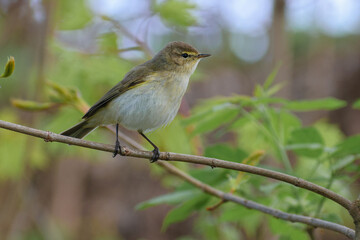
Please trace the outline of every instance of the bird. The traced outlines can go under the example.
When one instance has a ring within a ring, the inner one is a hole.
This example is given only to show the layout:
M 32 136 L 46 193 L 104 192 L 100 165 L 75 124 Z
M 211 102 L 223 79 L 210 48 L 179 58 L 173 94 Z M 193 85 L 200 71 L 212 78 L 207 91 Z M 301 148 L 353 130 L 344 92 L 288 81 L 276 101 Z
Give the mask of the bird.
M 113 158 L 118 154 L 123 155 L 118 137 L 118 132 L 119 124 L 128 129 L 136 131 L 147 141 L 153 146 L 153 154 L 150 160 L 151 164 L 159 159 L 160 153 L 159 149 L 145 134 L 168 124 L 174 119 L 178 111 L 183 97 L 186 91 L 190 77 L 193 73 L 201 59 L 211 56 L 210 54 L 202 54 L 189 44 L 179 41 L 175 41 L 169 43 L 151 59 L 135 67 L 128 72 L 121 81 L 112 88 L 91 107 L 82 118 L 82 121 L 69 129 L 59 134 L 81 139 L 98 127 L 108 125 L 116 125 L 116 138 Z

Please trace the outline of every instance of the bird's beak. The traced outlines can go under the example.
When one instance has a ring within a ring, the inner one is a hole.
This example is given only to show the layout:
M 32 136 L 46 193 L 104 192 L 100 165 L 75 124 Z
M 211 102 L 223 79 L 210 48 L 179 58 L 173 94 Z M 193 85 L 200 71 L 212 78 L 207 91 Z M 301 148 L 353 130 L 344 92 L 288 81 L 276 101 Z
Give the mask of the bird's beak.
M 203 58 L 211 56 L 210 54 L 199 54 L 198 53 L 197 58 Z

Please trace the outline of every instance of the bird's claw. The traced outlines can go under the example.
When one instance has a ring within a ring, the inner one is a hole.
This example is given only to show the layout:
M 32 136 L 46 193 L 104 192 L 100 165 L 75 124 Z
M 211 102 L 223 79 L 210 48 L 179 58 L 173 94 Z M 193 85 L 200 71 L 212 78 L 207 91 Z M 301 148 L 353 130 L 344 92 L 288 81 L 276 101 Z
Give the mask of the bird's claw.
M 154 163 L 155 162 L 159 159 L 160 155 L 160 152 L 158 148 L 154 148 L 153 152 L 152 150 L 153 154 L 153 155 L 150 160 L 150 163 Z
M 123 155 L 121 149 L 120 142 L 117 140 L 115 144 L 115 148 L 113 154 L 113 158 L 115 158 L 118 154 Z

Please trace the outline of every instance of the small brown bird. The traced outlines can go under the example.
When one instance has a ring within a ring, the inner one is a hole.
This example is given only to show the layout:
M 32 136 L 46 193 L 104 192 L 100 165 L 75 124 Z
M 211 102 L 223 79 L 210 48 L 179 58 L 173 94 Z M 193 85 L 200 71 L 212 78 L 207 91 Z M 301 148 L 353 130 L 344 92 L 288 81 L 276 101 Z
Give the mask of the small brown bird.
M 128 129 L 137 131 L 154 147 L 152 159 L 149 161 L 154 162 L 159 158 L 159 148 L 147 138 L 144 133 L 154 130 L 169 123 L 173 120 L 177 113 L 188 85 L 189 79 L 199 63 L 200 59 L 210 56 L 210 54 L 201 54 L 192 46 L 183 42 L 177 41 L 168 44 L 157 54 L 150 60 L 140 65 L 135 67 L 126 74 L 123 80 L 111 89 L 97 102 L 93 105 L 83 117 L 81 122 L 60 134 L 77 138 L 82 138 L 99 126 L 116 124 L 116 140 L 115 144 L 114 157 L 119 153 L 122 154 L 118 137 L 118 125 L 120 124 Z

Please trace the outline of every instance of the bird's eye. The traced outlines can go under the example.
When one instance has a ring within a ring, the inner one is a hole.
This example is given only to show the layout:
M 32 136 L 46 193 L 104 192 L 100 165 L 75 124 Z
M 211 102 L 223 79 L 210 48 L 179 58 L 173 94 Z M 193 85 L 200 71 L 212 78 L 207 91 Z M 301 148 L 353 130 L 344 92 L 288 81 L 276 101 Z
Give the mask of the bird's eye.
M 183 58 L 187 58 L 189 55 L 187 53 L 183 53 L 182 56 Z

